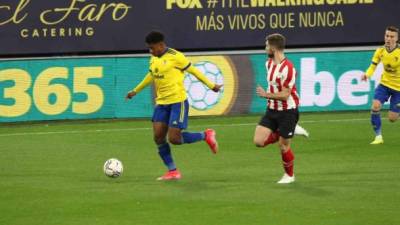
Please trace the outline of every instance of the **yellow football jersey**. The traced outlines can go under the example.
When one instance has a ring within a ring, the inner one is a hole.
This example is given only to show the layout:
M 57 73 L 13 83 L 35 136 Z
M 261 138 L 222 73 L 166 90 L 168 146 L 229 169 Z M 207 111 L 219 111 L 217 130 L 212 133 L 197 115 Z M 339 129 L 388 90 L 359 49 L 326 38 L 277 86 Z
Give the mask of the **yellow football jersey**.
M 206 85 L 211 89 L 215 86 L 201 72 L 191 65 L 190 61 L 184 56 L 184 54 L 174 49 L 168 48 L 162 56 L 158 57 L 152 56 L 150 59 L 149 72 L 144 79 L 133 91 L 138 92 L 153 81 L 156 93 L 156 104 L 171 104 L 184 101 L 187 97 L 184 85 L 184 77 L 185 79 L 184 71 L 186 70 Z
M 372 63 L 366 72 L 367 77 L 371 77 L 375 70 L 377 65 L 382 62 L 384 67 L 384 71 L 382 75 L 380 83 L 386 86 L 395 90 L 400 91 L 400 46 L 396 46 L 398 47 L 390 52 L 384 47 L 381 47 L 376 50 L 372 59 Z

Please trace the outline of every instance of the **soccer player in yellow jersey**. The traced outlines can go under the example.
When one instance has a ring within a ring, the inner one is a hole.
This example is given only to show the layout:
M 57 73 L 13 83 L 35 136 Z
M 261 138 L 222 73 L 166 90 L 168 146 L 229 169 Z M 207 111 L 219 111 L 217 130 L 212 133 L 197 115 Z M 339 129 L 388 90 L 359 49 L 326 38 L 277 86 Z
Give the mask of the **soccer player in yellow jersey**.
M 146 42 L 152 55 L 149 65 L 149 71 L 141 83 L 140 83 L 131 91 L 127 94 L 126 99 L 130 99 L 152 82 L 156 92 L 156 104 L 152 118 L 153 126 L 154 140 L 158 147 L 159 155 L 168 169 L 167 173 L 157 179 L 160 180 L 175 180 L 181 178 L 181 174 L 174 164 L 169 143 L 176 145 L 193 143 L 204 140 L 209 146 L 214 155 L 218 150 L 218 144 L 216 140 L 216 134 L 214 130 L 208 129 L 203 132 L 188 132 L 183 130 L 187 128 L 189 106 L 186 93 L 184 86 L 184 72 L 186 71 L 192 74 L 209 88 L 216 92 L 220 91 L 222 85 L 212 83 L 197 69 L 193 66 L 190 62 L 181 52 L 167 47 L 164 41 L 164 35 L 158 31 L 153 31 L 146 36 Z
M 384 39 L 385 45 L 377 49 L 373 55 L 372 62 L 370 66 L 362 77 L 361 79 L 365 81 L 372 76 L 377 66 L 380 62 L 383 63 L 384 69 L 380 83 L 376 89 L 371 109 L 371 122 L 376 135 L 374 141 L 370 144 L 383 144 L 383 139 L 381 129 L 381 122 L 380 111 L 382 106 L 386 101 L 390 100 L 390 110 L 388 114 L 389 121 L 394 122 L 399 119 L 400 107 L 400 45 L 398 44 L 399 38 L 399 29 L 393 26 L 390 26 L 386 28 Z

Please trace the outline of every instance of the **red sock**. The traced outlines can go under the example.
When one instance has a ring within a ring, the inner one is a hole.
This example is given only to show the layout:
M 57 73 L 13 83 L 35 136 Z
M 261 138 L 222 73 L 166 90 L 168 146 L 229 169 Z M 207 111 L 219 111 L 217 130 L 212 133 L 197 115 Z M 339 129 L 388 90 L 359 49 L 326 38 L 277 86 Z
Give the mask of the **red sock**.
M 283 166 L 285 171 L 289 176 L 293 176 L 294 172 L 293 173 L 294 161 L 294 155 L 290 148 L 289 149 L 289 150 L 284 153 L 282 153 Z
M 273 132 L 273 134 L 272 132 L 266 140 L 265 139 L 264 146 L 266 146 L 270 144 L 276 143 L 279 139 L 279 133 L 277 132 Z

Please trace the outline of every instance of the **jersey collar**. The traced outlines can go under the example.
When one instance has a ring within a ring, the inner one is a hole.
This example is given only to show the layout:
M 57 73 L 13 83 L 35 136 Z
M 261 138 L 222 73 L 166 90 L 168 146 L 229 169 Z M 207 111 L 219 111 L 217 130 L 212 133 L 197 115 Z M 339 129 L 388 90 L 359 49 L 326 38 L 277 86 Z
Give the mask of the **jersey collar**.
M 168 48 L 167 46 L 163 53 L 159 56 L 156 57 L 161 58 L 166 52 L 167 54 L 168 49 L 169 51 L 169 46 Z
M 394 47 L 390 52 L 386 46 L 385 47 L 385 48 L 388 53 L 391 53 L 397 49 L 400 48 L 400 46 L 398 43 L 396 47 Z

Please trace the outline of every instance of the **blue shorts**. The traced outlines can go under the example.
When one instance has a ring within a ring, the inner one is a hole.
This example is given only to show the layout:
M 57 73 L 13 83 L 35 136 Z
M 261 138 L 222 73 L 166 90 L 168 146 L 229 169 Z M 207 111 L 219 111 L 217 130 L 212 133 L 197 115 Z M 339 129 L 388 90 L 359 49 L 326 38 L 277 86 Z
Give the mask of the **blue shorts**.
M 185 101 L 172 104 L 160 105 L 156 105 L 153 115 L 152 120 L 152 122 L 162 122 L 168 124 L 169 127 L 184 129 L 186 129 L 188 124 L 188 117 L 189 105 L 188 100 L 185 100 Z
M 379 84 L 375 91 L 374 99 L 380 101 L 380 102 L 382 105 L 390 99 L 390 111 L 398 113 L 400 113 L 400 107 L 397 105 L 400 104 L 400 92 L 385 86 L 381 84 Z

